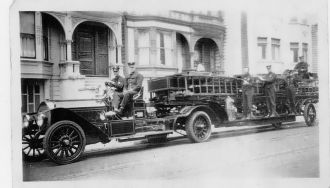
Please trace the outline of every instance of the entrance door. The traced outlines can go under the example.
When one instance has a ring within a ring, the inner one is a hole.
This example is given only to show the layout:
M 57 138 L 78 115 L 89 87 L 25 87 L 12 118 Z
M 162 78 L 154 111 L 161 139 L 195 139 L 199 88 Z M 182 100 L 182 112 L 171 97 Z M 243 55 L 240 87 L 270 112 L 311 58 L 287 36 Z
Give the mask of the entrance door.
M 94 51 L 95 53 L 94 46 L 94 38 L 92 34 L 93 33 L 88 32 L 80 31 L 79 30 L 77 38 L 78 46 L 78 59 L 80 62 L 80 70 L 81 74 L 86 75 L 93 75 L 94 73 L 95 62 L 94 61 Z
M 108 36 L 108 32 L 107 28 L 98 26 L 91 26 L 86 24 L 78 27 L 74 37 L 75 41 L 73 51 L 73 56 L 76 60 L 80 61 L 80 73 L 87 76 L 108 76 Z

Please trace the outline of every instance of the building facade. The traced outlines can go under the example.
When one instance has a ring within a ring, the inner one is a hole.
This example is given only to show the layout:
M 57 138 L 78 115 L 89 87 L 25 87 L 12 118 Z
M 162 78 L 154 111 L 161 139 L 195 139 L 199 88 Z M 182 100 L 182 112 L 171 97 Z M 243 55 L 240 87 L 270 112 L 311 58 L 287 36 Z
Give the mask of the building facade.
M 205 14 L 190 12 L 191 13 L 172 11 L 155 15 L 120 12 L 116 13 L 112 12 L 20 12 L 21 63 L 22 93 L 22 113 L 34 112 L 40 102 L 46 100 L 56 101 L 57 106 L 65 107 L 92 106 L 98 105 L 95 99 L 105 81 L 111 78 L 110 66 L 119 65 L 122 69 L 122 73 L 126 75 L 126 66 L 128 61 L 135 61 L 140 72 L 145 76 L 144 83 L 144 88 L 147 92 L 147 80 L 151 78 L 196 69 L 198 64 L 203 64 L 205 70 L 219 74 L 224 74 L 224 50 L 225 28 L 223 24 L 222 12 L 210 12 Z
M 222 12 L 203 13 L 192 12 L 170 11 L 155 15 L 132 13 L 127 13 L 123 14 L 123 35 L 125 49 L 123 51 L 123 56 L 125 56 L 125 62 L 133 61 L 137 63 L 138 69 L 144 76 L 144 88 L 147 92 L 147 80 L 151 78 L 177 73 L 193 70 L 200 64 L 205 68 L 205 71 L 212 72 L 221 75 L 225 73 L 224 64 L 224 56 L 225 28 L 223 24 Z
M 121 49 L 122 45 L 121 32 L 121 24 L 122 18 L 120 14 L 115 13 L 93 12 L 20 12 L 21 64 L 22 102 L 22 112 L 25 113 L 35 111 L 40 102 L 44 100 L 55 100 L 58 106 L 71 107 L 85 105 L 95 105 L 95 93 L 100 85 L 109 79 L 109 65 L 114 64 L 121 64 Z
M 265 65 L 272 64 L 276 73 L 280 73 L 287 69 L 292 69 L 298 61 L 298 57 L 303 55 L 309 64 L 311 72 L 317 72 L 318 57 L 318 28 L 316 22 L 302 18 L 259 15 L 255 13 L 212 11 L 204 12 L 192 12 L 170 11 L 153 14 L 130 12 L 20 12 L 21 64 L 22 102 L 22 113 L 34 112 L 42 100 L 54 100 L 58 107 L 73 107 L 102 105 L 95 102 L 96 95 L 100 93 L 105 81 L 109 80 L 112 76 L 110 67 L 116 65 L 121 67 L 122 74 L 126 75 L 126 68 L 127 62 L 136 62 L 138 71 L 144 75 L 144 89 L 147 94 L 147 79 L 194 70 L 200 65 L 208 72 L 212 72 L 217 75 L 233 75 L 242 73 L 243 67 L 249 67 L 252 74 L 265 73 Z M 149 95 L 144 95 L 146 100 Z
M 305 61 L 309 64 L 309 70 L 314 73 L 317 72 L 318 66 L 318 29 L 316 20 L 311 16 L 300 16 L 300 17 L 276 14 L 276 15 L 269 14 L 262 12 L 254 12 L 247 14 L 243 12 L 226 14 L 225 23 L 228 31 L 226 41 L 225 64 L 229 65 L 230 64 L 236 68 L 226 67 L 227 71 L 233 74 L 240 74 L 243 67 L 249 67 L 251 74 L 257 74 L 266 73 L 265 65 L 272 65 L 274 73 L 281 74 L 285 69 L 293 69 L 298 62 L 300 56 L 303 56 Z

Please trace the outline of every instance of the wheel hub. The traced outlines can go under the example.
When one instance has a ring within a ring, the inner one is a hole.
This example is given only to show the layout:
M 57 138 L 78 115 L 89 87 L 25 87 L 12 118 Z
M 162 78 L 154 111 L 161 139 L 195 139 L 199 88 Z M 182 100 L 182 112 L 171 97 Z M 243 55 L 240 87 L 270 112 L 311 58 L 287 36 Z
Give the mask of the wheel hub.
M 61 146 L 65 148 L 70 146 L 71 144 L 70 138 L 66 135 L 61 138 L 60 139 Z
M 68 146 L 70 143 L 71 142 L 67 139 L 66 139 L 63 141 L 64 145 Z

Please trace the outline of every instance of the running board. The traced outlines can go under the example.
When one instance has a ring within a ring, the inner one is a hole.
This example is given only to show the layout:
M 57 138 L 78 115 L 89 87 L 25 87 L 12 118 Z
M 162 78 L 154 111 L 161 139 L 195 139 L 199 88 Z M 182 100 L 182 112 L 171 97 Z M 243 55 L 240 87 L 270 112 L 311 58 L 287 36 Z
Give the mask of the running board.
M 269 117 L 265 117 L 253 119 L 245 120 L 237 120 L 224 122 L 219 124 L 220 125 L 215 125 L 216 128 L 221 127 L 241 126 L 247 126 L 262 125 L 278 123 L 288 122 L 292 122 L 296 121 L 296 116 L 294 115 L 289 115 L 285 116 Z
M 157 136 L 164 135 L 172 134 L 174 132 L 171 130 L 167 130 L 169 131 L 152 131 L 143 133 L 139 133 L 129 136 L 118 138 L 115 139 L 119 142 L 125 142 L 129 141 L 140 140 L 147 139 L 149 137 L 153 137 Z

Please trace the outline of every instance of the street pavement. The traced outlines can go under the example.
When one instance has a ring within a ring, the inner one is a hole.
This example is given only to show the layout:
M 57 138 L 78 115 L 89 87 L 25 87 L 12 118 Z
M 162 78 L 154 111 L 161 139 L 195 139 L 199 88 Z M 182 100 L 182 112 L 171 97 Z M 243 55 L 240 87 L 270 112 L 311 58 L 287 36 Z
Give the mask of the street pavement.
M 215 129 L 209 141 L 202 143 L 191 143 L 188 139 L 178 135 L 172 135 L 169 142 L 162 144 L 149 144 L 144 141 L 139 141 L 122 143 L 112 142 L 106 145 L 100 144 L 91 145 L 86 147 L 85 154 L 81 160 L 75 163 L 66 165 L 57 165 L 48 160 L 37 162 L 23 162 L 23 175 L 24 181 L 74 180 L 117 179 L 115 180 L 130 179 L 158 179 L 165 180 L 210 178 L 253 177 L 267 177 L 271 178 L 290 177 L 319 177 L 319 141 L 318 126 L 311 127 L 307 127 L 304 122 L 298 120 L 297 122 L 284 124 L 282 129 L 277 130 L 268 125 L 262 126 L 247 127 L 219 128 Z

